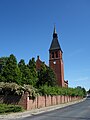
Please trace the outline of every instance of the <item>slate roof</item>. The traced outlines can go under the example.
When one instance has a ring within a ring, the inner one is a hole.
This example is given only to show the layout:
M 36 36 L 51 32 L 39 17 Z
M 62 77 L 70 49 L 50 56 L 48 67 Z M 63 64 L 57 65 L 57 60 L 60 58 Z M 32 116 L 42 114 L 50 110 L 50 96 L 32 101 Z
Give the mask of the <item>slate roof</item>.
M 53 38 L 49 51 L 56 50 L 61 50 L 62 52 L 58 39 L 57 34 L 55 28 L 54 26 L 54 29 Z

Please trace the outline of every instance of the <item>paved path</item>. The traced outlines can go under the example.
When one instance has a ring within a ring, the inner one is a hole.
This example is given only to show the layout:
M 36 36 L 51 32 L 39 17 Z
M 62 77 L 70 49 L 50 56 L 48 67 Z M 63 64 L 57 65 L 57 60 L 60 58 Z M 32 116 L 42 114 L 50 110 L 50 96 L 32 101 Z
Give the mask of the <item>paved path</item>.
M 6 115 L 0 115 L 0 120 L 47 120 L 45 119 L 50 120 L 50 119 L 54 120 L 80 120 L 78 119 L 69 118 L 72 116 L 68 114 L 70 114 L 73 112 L 72 117 L 74 113 L 75 116 L 77 111 L 78 110 L 79 113 L 81 111 L 79 110 L 78 109 L 78 108 L 76 109 L 77 106 L 79 106 L 79 108 L 85 104 L 86 104 L 86 106 L 89 105 L 90 101 L 89 99 L 88 101 L 88 99 L 84 101 L 84 98 L 83 100 L 72 102 L 73 103 L 62 104 L 54 106 L 47 107 L 39 109 L 28 111 L 27 111 L 20 113 L 14 113 Z M 67 118 L 67 115 L 71 116 L 69 117 L 68 118 L 68 119 L 65 118 L 65 115 Z M 76 113 L 74 110 L 75 108 L 76 110 Z M 89 119 L 84 119 L 86 120 L 87 120 Z M 80 104 L 75 104 L 78 103 Z M 83 120 L 83 119 L 79 119 L 82 120 Z M 85 105 L 84 106 L 85 107 Z

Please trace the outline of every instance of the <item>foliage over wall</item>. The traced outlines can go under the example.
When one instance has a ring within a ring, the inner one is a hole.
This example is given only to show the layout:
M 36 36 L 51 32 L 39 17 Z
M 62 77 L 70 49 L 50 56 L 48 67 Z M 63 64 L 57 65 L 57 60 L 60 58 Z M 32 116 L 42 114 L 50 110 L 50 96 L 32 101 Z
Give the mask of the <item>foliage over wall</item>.
M 38 90 L 32 86 L 30 85 L 25 85 L 25 84 L 22 86 L 15 83 L 8 83 L 0 82 L 0 95 L 22 95 L 26 92 L 28 92 L 30 97 L 35 98 L 38 94 Z
M 56 95 L 61 95 L 68 96 L 66 95 L 71 96 L 80 96 L 84 97 L 86 94 L 86 92 L 84 88 L 77 88 L 79 87 L 75 88 L 63 88 L 65 87 L 61 88 L 56 86 L 55 87 L 45 86 L 41 86 L 39 89 L 39 93 L 42 95 L 53 95 L 51 96 Z
M 44 64 L 42 64 L 41 68 L 38 72 L 36 69 L 36 63 L 34 58 L 30 59 L 28 63 L 29 64 L 25 64 L 25 62 L 22 58 L 18 64 L 16 57 L 12 54 L 8 57 L 1 57 L 0 60 L 0 94 L 17 94 L 21 95 L 26 92 L 30 92 L 29 93 L 31 97 L 35 97 L 38 93 L 44 95 L 62 95 L 79 96 L 84 96 L 86 93 L 85 89 L 80 87 L 74 88 L 61 88 L 56 86 L 56 80 L 54 72 L 48 67 Z
M 25 62 L 22 58 L 19 62 L 18 64 L 16 57 L 12 54 L 8 57 L 1 57 L 0 60 L 0 82 L 7 82 L 11 83 L 14 82 L 18 84 L 18 85 L 22 85 L 26 84 L 31 85 L 35 87 L 38 87 L 43 85 L 54 86 L 56 85 L 56 80 L 54 72 L 48 67 L 44 64 L 43 63 L 40 71 L 37 71 L 36 68 L 36 63 L 34 58 L 30 59 L 28 63 L 29 64 L 25 64 Z
M 61 95 L 68 96 L 66 95 L 71 96 L 82 96 L 82 97 L 86 95 L 86 93 L 84 89 L 85 88 L 62 88 L 55 86 L 57 87 L 53 87 L 49 86 L 49 87 L 45 85 L 46 86 L 42 86 L 37 89 L 30 85 L 24 85 L 22 86 L 15 83 L 8 83 L 0 82 L 0 94 L 8 95 L 15 94 L 13 95 L 17 94 L 15 95 L 21 95 L 25 93 L 25 92 L 29 92 L 29 96 L 33 98 L 34 98 L 38 95 L 40 94 L 41 95 L 52 95 L 50 96 L 57 95 Z

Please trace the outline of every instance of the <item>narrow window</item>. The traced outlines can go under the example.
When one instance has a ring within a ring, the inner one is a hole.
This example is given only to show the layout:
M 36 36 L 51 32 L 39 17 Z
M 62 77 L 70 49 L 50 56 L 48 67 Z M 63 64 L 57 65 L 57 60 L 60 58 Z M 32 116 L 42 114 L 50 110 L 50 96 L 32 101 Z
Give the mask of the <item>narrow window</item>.
M 58 52 L 55 52 L 56 56 L 57 59 L 58 57 Z
M 52 58 L 54 58 L 54 52 L 52 52 Z

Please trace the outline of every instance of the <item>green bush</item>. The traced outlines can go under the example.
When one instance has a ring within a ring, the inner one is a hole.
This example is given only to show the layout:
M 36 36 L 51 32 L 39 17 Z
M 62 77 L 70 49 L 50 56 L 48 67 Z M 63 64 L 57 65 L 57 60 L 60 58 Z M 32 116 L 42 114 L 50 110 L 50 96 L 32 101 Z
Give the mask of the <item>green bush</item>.
M 10 105 L 4 104 L 0 104 L 0 114 L 3 113 L 18 112 L 23 111 L 23 108 L 21 106 L 15 105 Z
M 81 97 L 85 96 L 85 92 L 83 91 L 86 91 L 82 89 L 84 88 L 78 89 L 80 88 L 67 88 L 63 87 L 63 88 L 56 86 L 54 87 L 48 86 L 44 85 L 46 86 L 41 86 L 39 89 L 39 94 L 44 95 L 53 95 L 51 96 L 56 95 L 61 95 L 68 96 L 66 95 L 71 96 L 83 96 Z

